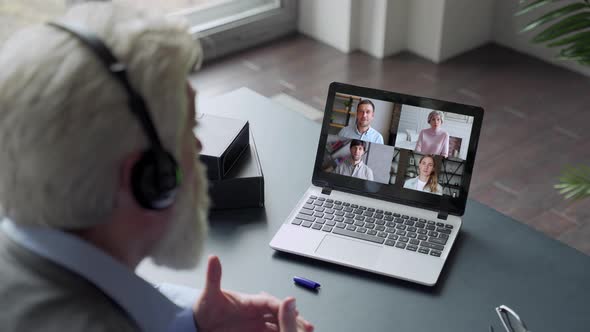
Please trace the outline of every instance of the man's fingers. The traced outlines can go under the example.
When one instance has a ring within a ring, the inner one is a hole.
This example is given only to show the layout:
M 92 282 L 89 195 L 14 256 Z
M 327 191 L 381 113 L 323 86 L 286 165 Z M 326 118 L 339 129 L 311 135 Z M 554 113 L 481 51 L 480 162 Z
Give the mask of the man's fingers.
M 280 305 L 278 318 L 279 322 L 279 328 L 281 332 L 297 332 L 298 329 L 297 324 L 298 326 L 296 315 L 296 304 L 294 298 L 291 297 L 284 300 Z
M 276 315 L 278 314 L 280 305 L 281 305 L 281 301 L 277 298 L 271 295 L 265 294 L 260 294 L 258 295 L 254 295 L 250 297 L 250 303 L 252 308 L 256 308 L 257 310 L 266 312 L 270 312 Z
M 275 323 L 271 323 L 267 322 L 266 324 L 265 322 L 265 332 L 277 332 L 279 331 L 279 327 Z
M 314 329 L 313 325 L 304 319 L 300 316 L 297 317 L 297 322 L 299 330 L 297 331 L 301 331 L 312 332 Z
M 216 256 L 209 256 L 208 261 L 207 273 L 206 278 L 205 292 L 216 291 L 220 291 L 221 287 L 222 267 L 219 258 Z

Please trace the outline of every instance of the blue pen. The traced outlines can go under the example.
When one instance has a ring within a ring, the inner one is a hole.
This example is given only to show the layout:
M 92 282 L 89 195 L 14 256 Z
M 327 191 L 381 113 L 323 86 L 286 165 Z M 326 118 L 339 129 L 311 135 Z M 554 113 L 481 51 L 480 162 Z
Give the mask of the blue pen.
M 295 276 L 293 279 L 295 283 L 306 288 L 313 290 L 317 290 L 321 285 L 318 283 L 314 281 L 304 278 Z

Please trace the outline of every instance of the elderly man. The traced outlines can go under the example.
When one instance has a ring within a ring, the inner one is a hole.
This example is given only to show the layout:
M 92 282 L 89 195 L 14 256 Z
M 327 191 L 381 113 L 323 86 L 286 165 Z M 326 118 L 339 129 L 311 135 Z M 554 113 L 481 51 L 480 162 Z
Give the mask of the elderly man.
M 350 144 L 350 158 L 346 160 L 337 166 L 334 173 L 344 175 L 355 177 L 362 179 L 374 181 L 373 171 L 362 161 L 362 157 L 363 157 L 366 151 L 366 143 L 359 140 L 353 139 Z
M 384 142 L 382 135 L 378 131 L 371 127 L 371 123 L 374 117 L 375 107 L 372 101 L 367 99 L 364 99 L 359 102 L 357 106 L 356 119 L 355 123 L 341 129 L 338 135 L 347 138 L 358 139 L 369 142 L 383 144 Z
M 55 25 L 41 25 L 20 32 L 4 44 L 0 56 L 0 183 L 0 211 L 3 217 L 0 234 L 0 325 L 3 331 L 285 331 L 310 331 L 314 328 L 299 315 L 293 298 L 281 300 L 266 294 L 246 295 L 220 289 L 221 267 L 218 257 L 209 257 L 206 281 L 201 295 L 187 308 L 180 307 L 134 273 L 135 267 L 148 256 L 157 264 L 175 268 L 191 268 L 197 264 L 206 231 L 208 201 L 203 167 L 196 157 L 201 147 L 193 132 L 195 125 L 194 92 L 187 80 L 188 73 L 202 57 L 200 47 L 192 39 L 186 26 L 173 20 L 109 3 L 90 3 L 74 7 Z

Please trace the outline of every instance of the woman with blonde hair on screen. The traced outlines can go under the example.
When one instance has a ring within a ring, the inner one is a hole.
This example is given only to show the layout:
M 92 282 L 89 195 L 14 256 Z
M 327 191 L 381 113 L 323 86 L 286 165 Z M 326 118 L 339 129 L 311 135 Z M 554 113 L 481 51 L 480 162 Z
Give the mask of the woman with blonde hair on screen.
M 432 155 L 425 155 L 420 158 L 418 166 L 418 176 L 414 178 L 407 180 L 404 184 L 404 188 L 428 192 L 440 195 L 442 195 L 442 188 L 438 182 L 438 170 L 437 163 L 435 159 Z
M 444 121 L 444 113 L 436 110 L 429 113 L 427 120 L 431 128 L 422 129 L 420 133 L 416 145 L 415 151 L 419 153 L 428 154 L 440 155 L 446 158 L 448 157 L 449 143 L 449 134 L 444 130 L 441 127 Z

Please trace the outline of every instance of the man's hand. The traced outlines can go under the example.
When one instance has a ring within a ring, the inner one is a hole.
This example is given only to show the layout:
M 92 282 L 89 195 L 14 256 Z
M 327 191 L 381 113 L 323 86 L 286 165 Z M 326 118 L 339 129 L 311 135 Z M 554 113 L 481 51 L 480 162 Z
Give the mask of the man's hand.
M 242 294 L 221 289 L 221 264 L 218 257 L 210 256 L 208 262 L 206 285 L 202 294 L 193 309 L 195 319 L 199 332 L 231 332 L 235 331 L 246 332 L 274 331 L 289 332 L 313 332 L 313 326 L 299 315 L 296 309 L 294 298 L 288 298 L 282 301 L 275 297 L 264 293 L 253 295 Z

